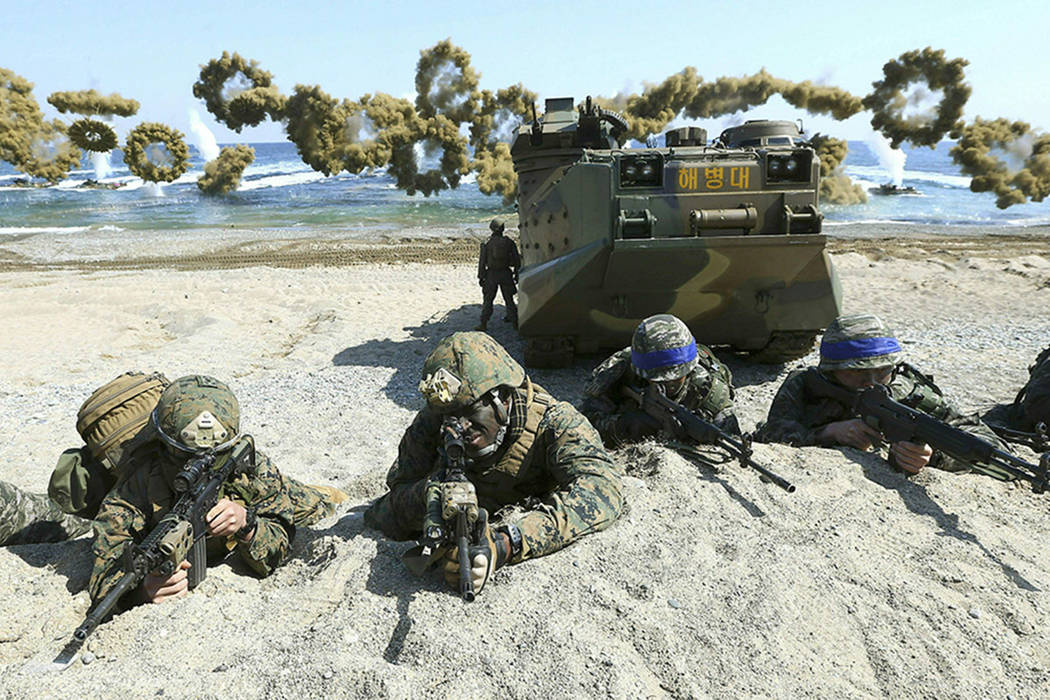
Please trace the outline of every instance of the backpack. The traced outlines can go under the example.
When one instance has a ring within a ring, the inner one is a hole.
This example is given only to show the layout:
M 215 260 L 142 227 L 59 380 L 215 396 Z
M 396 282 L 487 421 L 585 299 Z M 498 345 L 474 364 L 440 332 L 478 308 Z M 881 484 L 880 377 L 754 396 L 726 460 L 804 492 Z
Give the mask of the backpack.
M 151 413 L 164 389 L 169 383 L 162 373 L 126 372 L 95 390 L 81 406 L 77 415 L 76 428 L 86 444 L 82 447 L 63 451 L 51 476 L 48 491 L 50 497 L 65 512 L 93 518 L 105 496 L 122 475 L 120 469 L 124 448 L 147 427 Z
M 1030 375 L 1028 381 L 1016 396 L 1012 409 L 1013 421 L 1019 429 L 1028 431 L 1032 430 L 1041 422 L 1050 428 L 1050 346 L 1037 355 L 1035 362 L 1029 369 Z

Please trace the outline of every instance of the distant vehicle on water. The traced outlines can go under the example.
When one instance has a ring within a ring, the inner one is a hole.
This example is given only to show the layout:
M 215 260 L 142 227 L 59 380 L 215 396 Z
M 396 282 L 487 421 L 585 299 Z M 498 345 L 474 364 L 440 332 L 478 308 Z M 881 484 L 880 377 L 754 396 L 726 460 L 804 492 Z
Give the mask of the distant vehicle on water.
M 873 194 L 880 195 L 912 195 L 921 194 L 913 186 L 899 185 L 891 183 L 886 183 L 875 187 L 871 187 L 868 191 Z

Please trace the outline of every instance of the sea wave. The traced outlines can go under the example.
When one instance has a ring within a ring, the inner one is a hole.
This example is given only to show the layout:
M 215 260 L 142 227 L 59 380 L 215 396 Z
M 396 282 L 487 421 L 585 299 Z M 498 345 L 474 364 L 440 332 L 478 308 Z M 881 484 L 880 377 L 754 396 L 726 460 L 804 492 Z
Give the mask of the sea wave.
M 971 178 L 967 176 L 947 174 L 929 171 L 904 169 L 903 174 L 903 180 L 929 182 L 956 188 L 965 189 L 969 188 Z M 885 169 L 880 166 L 847 165 L 842 170 L 855 181 L 859 179 L 871 181 L 874 185 L 882 184 L 890 180 L 890 176 Z
M 323 180 L 327 177 L 322 173 L 311 170 L 305 172 L 267 176 L 242 182 L 238 188 L 238 191 L 248 191 L 258 189 L 280 187 L 303 184 Z
M 0 227 L 0 235 L 18 235 L 34 233 L 47 233 L 70 234 L 80 233 L 89 230 L 90 226 L 56 227 L 43 227 L 28 226 L 24 227 Z

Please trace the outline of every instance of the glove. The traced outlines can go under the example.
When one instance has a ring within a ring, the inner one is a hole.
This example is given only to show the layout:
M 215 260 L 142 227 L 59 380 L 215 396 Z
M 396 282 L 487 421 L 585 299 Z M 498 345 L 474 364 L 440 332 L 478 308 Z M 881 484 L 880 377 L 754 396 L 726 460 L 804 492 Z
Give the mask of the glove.
M 640 409 L 634 409 L 626 412 L 617 419 L 614 430 L 621 441 L 636 442 L 655 435 L 659 432 L 662 426 L 658 420 Z
M 471 540 L 478 544 L 472 544 L 469 549 L 469 556 L 471 568 L 471 578 L 475 595 L 479 593 L 497 569 L 502 567 L 509 558 L 509 552 L 503 536 L 489 527 L 487 510 L 480 507 Z M 445 553 L 444 574 L 447 584 L 455 590 L 459 590 L 459 576 L 458 547 L 450 547 Z

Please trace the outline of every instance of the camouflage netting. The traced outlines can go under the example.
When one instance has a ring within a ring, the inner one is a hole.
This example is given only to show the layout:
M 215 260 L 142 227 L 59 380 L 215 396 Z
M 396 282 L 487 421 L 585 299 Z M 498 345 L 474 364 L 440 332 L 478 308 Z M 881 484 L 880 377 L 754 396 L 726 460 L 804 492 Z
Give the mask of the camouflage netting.
M 69 126 L 68 135 L 71 141 L 80 148 L 86 151 L 102 153 L 108 152 L 117 147 L 118 141 L 117 136 L 113 128 L 103 122 L 87 118 L 82 118 L 75 121 Z
M 124 150 L 124 161 L 132 173 L 148 182 L 172 182 L 187 170 L 189 152 L 182 133 L 163 124 L 150 122 L 144 122 L 129 133 Z
M 283 99 L 275 89 L 271 89 L 272 74 L 259 68 L 257 61 L 245 59 L 236 53 L 230 54 L 224 51 L 221 57 L 210 61 L 201 67 L 199 78 L 192 87 L 194 96 L 204 100 L 207 109 L 217 120 L 238 133 L 245 125 L 256 126 L 267 117 L 279 119 L 283 111 Z M 246 92 L 250 94 L 240 99 L 235 108 L 232 103 Z
M 235 147 L 223 147 L 217 158 L 205 164 L 204 174 L 197 182 L 197 186 L 203 193 L 211 195 L 220 195 L 236 190 L 246 167 L 254 161 L 255 155 L 254 149 L 241 143 Z
M 871 126 L 890 139 L 892 148 L 896 148 L 903 142 L 934 147 L 949 132 L 961 126 L 960 120 L 963 109 L 971 93 L 970 85 L 963 83 L 966 60 L 959 58 L 947 61 L 943 50 L 926 49 L 907 52 L 883 65 L 884 79 L 873 83 L 874 91 L 864 99 L 864 106 L 873 112 Z M 904 92 L 909 85 L 924 82 L 930 91 L 941 91 L 943 96 L 938 105 L 927 112 L 904 116 L 908 105 L 922 100 L 927 94 L 921 90 L 909 97 Z
M 1034 132 L 1026 122 L 1011 122 L 1005 119 L 985 120 L 979 118 L 973 123 L 952 132 L 958 142 L 951 150 L 951 156 L 964 173 L 972 177 L 970 189 L 975 192 L 993 192 L 996 196 L 996 205 L 1003 209 L 1028 200 L 1041 201 L 1050 194 L 1050 134 Z
M 115 92 L 107 96 L 99 93 L 95 90 L 53 92 L 46 100 L 61 113 L 70 113 L 93 116 L 114 116 L 129 117 L 135 115 L 140 107 L 140 103 L 133 99 L 124 98 Z

